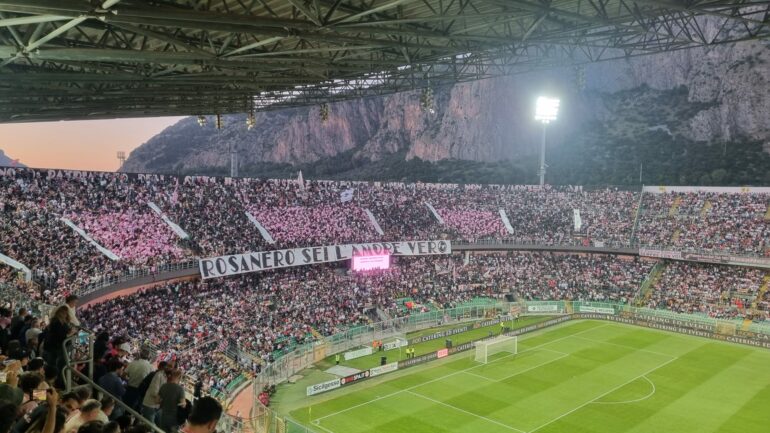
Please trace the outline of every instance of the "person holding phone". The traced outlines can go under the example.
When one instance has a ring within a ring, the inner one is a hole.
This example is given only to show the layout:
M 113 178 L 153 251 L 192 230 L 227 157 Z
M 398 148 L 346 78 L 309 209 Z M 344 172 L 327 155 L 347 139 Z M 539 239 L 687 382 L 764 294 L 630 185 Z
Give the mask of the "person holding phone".
M 41 402 L 46 400 L 46 389 L 39 389 L 44 382 L 43 377 L 36 373 L 26 373 L 20 376 L 18 385 L 24 395 L 22 403 L 18 410 L 21 417 L 35 410 Z

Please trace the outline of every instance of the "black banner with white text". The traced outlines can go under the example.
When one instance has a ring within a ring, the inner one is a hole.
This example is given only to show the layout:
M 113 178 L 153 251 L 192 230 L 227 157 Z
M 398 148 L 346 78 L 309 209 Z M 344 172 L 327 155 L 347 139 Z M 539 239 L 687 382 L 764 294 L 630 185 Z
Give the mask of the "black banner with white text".
M 199 265 L 201 275 L 203 279 L 213 278 L 267 270 L 348 260 L 357 255 L 367 255 L 386 254 L 396 256 L 442 255 L 451 254 L 451 242 L 447 240 L 429 240 L 423 241 L 388 242 L 322 246 L 266 251 L 232 255 L 201 259 Z

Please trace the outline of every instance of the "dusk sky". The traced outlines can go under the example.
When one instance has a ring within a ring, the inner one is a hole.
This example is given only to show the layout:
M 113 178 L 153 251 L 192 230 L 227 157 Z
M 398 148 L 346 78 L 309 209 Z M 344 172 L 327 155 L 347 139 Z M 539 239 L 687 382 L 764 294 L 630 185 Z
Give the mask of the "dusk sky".
M 125 151 L 127 156 L 134 149 L 167 127 L 179 121 L 183 117 L 162 117 L 154 118 L 27 123 L 9 124 L 0 124 L 0 148 L 9 157 L 31 167 L 44 168 L 58 168 L 84 170 L 113 171 L 117 170 L 119 165 L 116 155 L 118 151 Z

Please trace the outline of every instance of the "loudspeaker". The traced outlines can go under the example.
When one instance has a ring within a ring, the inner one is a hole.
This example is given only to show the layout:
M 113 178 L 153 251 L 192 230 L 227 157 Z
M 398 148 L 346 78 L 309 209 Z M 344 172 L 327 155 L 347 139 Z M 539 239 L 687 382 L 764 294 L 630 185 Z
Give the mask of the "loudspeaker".
M 386 356 L 382 356 L 380 360 L 380 365 L 383 366 L 387 364 L 387 358 Z

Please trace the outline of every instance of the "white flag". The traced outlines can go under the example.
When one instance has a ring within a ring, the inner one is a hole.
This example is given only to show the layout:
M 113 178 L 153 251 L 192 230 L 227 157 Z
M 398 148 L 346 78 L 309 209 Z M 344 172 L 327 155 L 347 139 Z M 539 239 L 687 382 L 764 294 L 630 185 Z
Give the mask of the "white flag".
M 304 179 L 301 170 L 300 170 L 298 174 L 297 182 L 300 189 L 303 190 L 304 190 Z
M 341 202 L 345 203 L 346 202 L 351 201 L 353 198 L 354 191 L 351 187 L 351 189 L 348 189 L 341 192 L 340 197 Z
M 573 209 L 573 213 L 574 231 L 579 233 L 582 227 L 582 220 L 581 218 L 579 209 Z

